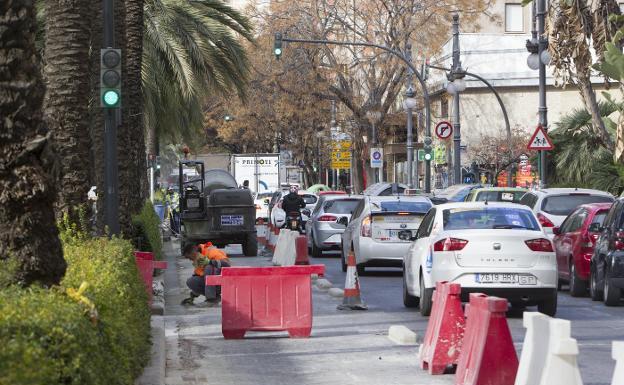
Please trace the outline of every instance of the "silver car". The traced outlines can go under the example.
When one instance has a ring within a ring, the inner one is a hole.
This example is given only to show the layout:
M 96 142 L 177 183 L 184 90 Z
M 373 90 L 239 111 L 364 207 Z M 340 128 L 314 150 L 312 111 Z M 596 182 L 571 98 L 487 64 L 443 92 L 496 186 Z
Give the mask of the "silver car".
M 341 242 L 341 235 L 345 229 L 344 223 L 348 222 L 354 209 L 362 199 L 362 196 L 346 195 L 322 195 L 305 226 L 308 240 L 308 245 L 311 249 L 313 257 L 317 258 L 321 257 L 323 251 L 336 250 L 340 250 Z
M 355 209 L 346 229 L 342 235 L 342 268 L 345 272 L 347 268 L 346 263 L 348 253 L 353 251 L 356 261 L 358 274 L 363 274 L 366 267 L 401 267 L 405 255 L 425 215 L 432 206 L 431 200 L 424 196 L 366 196 Z

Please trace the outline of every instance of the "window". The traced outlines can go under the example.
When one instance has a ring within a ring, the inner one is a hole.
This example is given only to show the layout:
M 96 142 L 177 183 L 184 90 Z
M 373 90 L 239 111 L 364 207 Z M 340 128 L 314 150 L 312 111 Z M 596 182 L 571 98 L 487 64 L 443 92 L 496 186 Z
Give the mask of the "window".
M 542 210 L 547 213 L 553 215 L 566 216 L 573 212 L 577 207 L 583 204 L 594 203 L 605 203 L 612 202 L 613 198 L 601 195 L 593 195 L 581 193 L 572 193 L 567 195 L 561 195 L 549 196 L 544 199 L 542 203 Z
M 436 208 L 432 208 L 425 216 L 422 221 L 419 228 L 417 235 L 418 238 L 424 238 L 429 236 L 431 232 L 435 217 L 436 212 Z
M 352 214 L 358 205 L 360 201 L 359 199 L 345 199 L 343 200 L 333 200 L 325 202 L 324 207 L 324 213 L 341 214 Z
M 431 204 L 427 202 L 416 202 L 394 201 L 385 201 L 380 203 L 380 212 L 406 212 L 427 213 L 431 207 Z
M 537 202 L 537 198 L 534 194 L 530 193 L 525 193 L 520 200 L 520 204 L 525 205 L 531 208 L 533 208 Z
M 528 230 L 539 231 L 540 229 L 534 216 L 530 210 L 507 207 L 500 207 L 471 209 L 467 209 L 462 207 L 443 210 L 442 214 L 444 230 L 486 229 L 524 229 Z
M 521 4 L 507 3 L 509 4 L 505 4 L 505 32 L 524 32 L 523 8 Z

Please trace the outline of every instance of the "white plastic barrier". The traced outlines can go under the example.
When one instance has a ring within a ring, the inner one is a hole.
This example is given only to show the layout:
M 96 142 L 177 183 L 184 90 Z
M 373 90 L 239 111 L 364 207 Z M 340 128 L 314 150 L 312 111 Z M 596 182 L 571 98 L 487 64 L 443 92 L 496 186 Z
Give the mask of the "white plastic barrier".
M 577 361 L 579 352 L 576 339 L 571 338 L 571 326 L 570 321 L 559 319 L 550 319 L 548 351 L 546 358 L 545 364 L 539 385 L 583 385 Z
M 259 224 L 255 226 L 257 234 L 257 238 L 260 243 L 264 244 L 267 238 L 267 226 L 264 224 Z
M 518 369 L 514 385 L 534 385 L 539 384 L 548 352 L 549 340 L 550 335 L 549 330 L 551 317 L 538 312 L 524 312 L 523 317 L 523 325 L 526 331 Z
M 291 266 L 295 265 L 296 259 L 296 240 L 300 235 L 298 231 L 290 231 L 287 238 L 286 244 L 285 251 L 282 255 L 281 266 Z
M 287 247 L 288 240 L 290 236 L 291 231 L 287 229 L 281 229 L 279 235 L 275 244 L 275 249 L 273 253 L 273 257 L 272 261 L 273 265 L 282 266 L 283 264 L 284 257 Z
M 268 248 L 273 252 L 277 241 L 278 236 L 274 233 L 274 229 L 271 229 L 268 233 Z
M 612 357 L 616 362 L 615 370 L 612 379 L 612 385 L 620 385 L 624 384 L 624 341 L 613 341 L 612 348 Z

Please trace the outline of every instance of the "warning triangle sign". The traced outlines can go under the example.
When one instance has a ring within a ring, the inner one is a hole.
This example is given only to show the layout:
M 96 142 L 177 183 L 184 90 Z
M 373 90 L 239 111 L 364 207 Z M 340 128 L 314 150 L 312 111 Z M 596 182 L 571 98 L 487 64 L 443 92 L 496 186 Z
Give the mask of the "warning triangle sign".
M 547 135 L 542 125 L 538 125 L 534 133 L 531 138 L 527 147 L 530 150 L 551 150 L 555 148 L 551 140 Z

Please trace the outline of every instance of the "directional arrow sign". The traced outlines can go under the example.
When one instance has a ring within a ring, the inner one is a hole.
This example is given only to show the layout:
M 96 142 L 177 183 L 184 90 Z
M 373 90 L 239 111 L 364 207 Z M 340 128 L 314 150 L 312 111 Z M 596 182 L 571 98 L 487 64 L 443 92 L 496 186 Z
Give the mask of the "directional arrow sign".
M 555 148 L 551 140 L 547 135 L 545 129 L 540 125 L 538 125 L 534 133 L 531 138 L 527 147 L 530 150 L 551 150 Z

